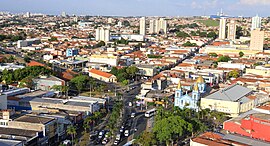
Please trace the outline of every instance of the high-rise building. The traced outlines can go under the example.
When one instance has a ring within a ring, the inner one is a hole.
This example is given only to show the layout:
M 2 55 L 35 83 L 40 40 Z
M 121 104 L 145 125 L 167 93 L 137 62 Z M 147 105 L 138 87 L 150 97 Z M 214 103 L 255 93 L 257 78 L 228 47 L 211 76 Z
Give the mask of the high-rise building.
M 165 34 L 167 33 L 167 20 L 163 19 L 165 18 L 160 18 L 159 23 L 159 31 L 160 31 Z
M 159 32 L 166 34 L 167 32 L 167 20 L 163 19 L 165 18 L 161 18 L 158 20 L 150 20 L 149 27 L 149 32 L 150 34 L 157 33 L 161 33 Z
M 31 17 L 31 16 L 30 12 L 26 12 L 26 15 L 25 16 L 29 18 Z
M 258 29 L 256 28 L 261 28 L 261 16 L 260 18 L 257 14 L 255 17 L 252 17 L 252 23 L 251 30 Z
M 236 24 L 234 20 L 231 20 L 229 24 L 228 25 L 228 33 L 227 37 L 229 40 L 233 40 L 233 42 L 236 38 Z
M 225 18 L 221 18 L 220 21 L 219 34 L 219 39 L 225 39 L 226 35 L 226 19 Z
M 140 35 L 145 35 L 146 33 L 146 21 L 145 17 L 141 17 L 143 18 L 140 18 Z
M 250 49 L 252 50 L 263 51 L 264 41 L 264 33 L 265 35 L 264 31 L 258 28 L 251 31 L 251 36 Z
M 66 12 L 62 12 L 61 15 L 62 17 L 66 17 L 66 15 L 67 17 Z
M 105 29 L 102 27 L 100 27 L 96 29 L 96 41 L 101 41 L 108 42 L 110 39 L 110 30 L 109 29 Z
M 150 20 L 149 25 L 149 33 L 151 34 L 155 33 L 155 21 L 157 20 Z

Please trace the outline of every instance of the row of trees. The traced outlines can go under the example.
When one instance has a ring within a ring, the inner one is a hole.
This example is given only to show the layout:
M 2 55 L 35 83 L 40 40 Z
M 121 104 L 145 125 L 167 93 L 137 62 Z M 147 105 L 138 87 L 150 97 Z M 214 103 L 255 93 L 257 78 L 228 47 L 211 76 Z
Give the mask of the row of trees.
M 22 40 L 26 38 L 26 34 L 24 33 L 22 33 L 18 35 L 6 35 L 0 34 L 0 41 L 7 40 L 11 40 L 9 41 L 15 42 L 19 40 Z
M 155 118 L 154 126 L 152 132 L 145 132 L 139 136 L 139 137 L 135 142 L 141 145 L 148 146 L 165 143 L 168 145 L 171 143 L 173 143 L 185 138 L 185 137 L 195 135 L 208 129 L 215 128 L 228 118 L 226 114 L 214 111 L 210 111 L 209 109 L 199 111 L 199 113 L 193 110 L 187 109 L 180 110 L 182 109 L 175 107 L 172 111 L 166 110 L 160 106 L 157 111 Z M 215 125 L 212 127 L 210 126 Z
M 111 134 L 116 134 L 113 132 L 117 130 L 117 122 L 118 122 L 121 115 L 122 115 L 123 103 L 120 101 L 119 101 L 115 103 L 113 107 L 113 109 L 108 121 L 109 121 L 107 125 L 107 128 L 109 128 L 111 132 Z
M 24 79 L 25 78 L 36 77 L 40 75 L 50 75 L 52 73 L 51 70 L 45 67 L 41 66 L 30 66 L 32 67 L 27 67 L 20 69 L 14 70 L 16 71 L 8 70 L 4 69 L 1 75 L 1 81 L 5 81 L 7 85 L 8 84 L 12 84 L 11 83 L 20 81 Z
M 162 56 L 160 55 L 156 55 L 148 54 L 147 57 L 150 58 L 162 58 Z
M 113 67 L 110 73 L 116 76 L 117 77 L 117 81 L 120 82 L 124 83 L 125 85 L 127 84 L 129 79 L 135 79 L 133 78 L 137 75 L 135 74 L 138 73 L 139 69 L 135 66 L 131 66 L 127 67 L 124 67 L 120 69 L 119 69 L 115 67 Z

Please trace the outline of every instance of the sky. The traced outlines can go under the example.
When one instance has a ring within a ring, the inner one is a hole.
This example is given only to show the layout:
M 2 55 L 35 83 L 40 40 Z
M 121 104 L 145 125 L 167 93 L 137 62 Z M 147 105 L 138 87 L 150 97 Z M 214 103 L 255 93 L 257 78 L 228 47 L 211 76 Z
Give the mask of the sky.
M 225 14 L 232 16 L 253 16 L 257 14 L 261 16 L 268 16 L 269 14 L 270 0 L 0 0 L 0 11 L 6 11 L 14 13 L 26 13 L 24 12 L 41 13 L 59 15 L 63 12 L 65 12 L 70 15 L 74 14 L 77 15 L 91 15 L 114 16 L 198 16 L 215 14 L 222 9 Z

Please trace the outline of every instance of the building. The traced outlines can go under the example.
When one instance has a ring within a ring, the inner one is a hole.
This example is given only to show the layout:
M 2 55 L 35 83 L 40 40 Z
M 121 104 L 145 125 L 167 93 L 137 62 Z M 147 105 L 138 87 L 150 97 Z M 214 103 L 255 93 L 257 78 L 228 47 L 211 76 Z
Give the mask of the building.
M 194 83 L 193 88 L 190 96 L 187 91 L 185 95 L 184 96 L 183 90 L 181 85 L 181 81 L 179 80 L 178 86 L 175 92 L 175 96 L 174 105 L 176 107 L 178 107 L 182 109 L 187 108 L 197 111 L 199 110 L 199 108 L 198 104 L 202 94 L 206 92 L 206 85 L 201 75 L 197 80 L 195 84 Z
M 226 38 L 226 19 L 225 18 L 221 18 L 220 20 L 219 29 L 219 39 L 223 40 L 224 39 Z
M 37 131 L 34 133 L 38 133 L 39 138 L 40 136 L 40 141 L 45 143 L 49 143 L 49 145 L 54 145 L 57 140 L 57 124 L 55 119 L 53 118 L 37 116 L 38 115 L 33 115 L 27 114 L 29 115 L 24 115 L 17 118 L 8 122 L 8 124 L 7 128 L 11 128 L 25 130 L 25 129 L 33 131 Z
M 96 41 L 101 41 L 108 42 L 110 39 L 110 30 L 102 27 L 100 27 L 96 29 Z
M 65 85 L 65 81 L 61 79 L 54 76 L 40 76 L 39 78 L 33 79 L 33 80 L 35 87 L 36 90 L 49 90 L 55 85 L 60 85 L 64 86 Z
M 66 12 L 62 12 L 61 15 L 62 17 L 66 17 L 67 16 Z
M 142 76 L 148 77 L 152 77 L 156 75 L 158 72 L 157 68 L 153 65 L 143 64 L 139 64 L 135 66 L 139 69 L 139 74 Z
M 234 41 L 236 38 L 236 24 L 234 20 L 231 20 L 229 24 L 228 25 L 228 35 L 227 36 L 228 40 L 230 40 Z
M 66 99 L 48 98 L 35 98 L 30 101 L 30 104 L 33 111 L 38 111 L 55 112 L 66 111 L 75 112 L 79 112 L 84 114 L 85 115 L 89 115 L 94 112 L 98 111 L 100 109 L 100 105 L 98 101 L 89 99 L 90 100 L 83 100 L 85 99 L 78 100 Z
M 167 32 L 167 27 L 168 23 L 167 25 L 167 20 L 163 19 L 165 18 L 162 18 L 158 19 L 150 20 L 149 27 L 149 33 L 152 34 L 157 34 L 161 33 L 166 34 Z
M 261 26 L 261 20 L 262 18 L 257 15 L 254 17 L 252 17 L 252 23 L 251 30 L 258 29 L 259 28 L 260 30 Z
M 253 50 L 261 51 L 261 52 L 263 51 L 264 43 L 264 35 L 265 33 L 262 29 L 261 31 L 258 27 L 258 29 L 255 29 L 251 31 L 251 36 L 250 49 Z
M 223 129 L 230 133 L 235 133 L 244 136 L 252 138 L 257 139 L 264 141 L 270 142 L 270 136 L 268 132 L 270 129 L 270 116 L 269 114 L 259 113 L 253 113 L 253 114 L 245 116 L 246 117 L 237 117 L 232 119 L 225 122 L 224 121 Z
M 149 34 L 154 34 L 155 32 L 155 20 L 150 20 L 149 25 Z
M 1 95 L 0 96 L 0 110 L 4 110 L 7 109 L 7 95 L 3 94 Z
M 79 50 L 76 48 L 68 48 L 66 51 L 66 57 L 71 57 L 77 55 L 79 55 Z
M 108 64 L 112 66 L 118 66 L 119 60 L 120 60 L 118 56 L 109 55 L 105 54 L 100 54 L 102 55 L 95 54 L 97 55 L 91 55 L 90 58 L 89 62 L 92 63 L 99 63 Z
M 227 113 L 231 115 L 229 116 L 235 117 L 237 116 L 241 113 L 246 112 L 252 109 L 255 105 L 254 100 L 255 102 L 256 97 L 250 96 L 254 92 L 250 89 L 236 84 L 230 86 L 213 93 L 203 98 L 201 98 L 201 108 L 204 109 L 217 110 L 215 111 Z
M 33 44 L 38 44 L 42 41 L 38 38 L 33 38 L 33 39 L 19 40 L 17 42 L 17 48 L 27 47 L 32 45 Z
M 89 72 L 89 76 L 105 82 L 117 82 L 117 80 L 116 76 L 115 76 L 112 74 L 104 72 L 99 70 L 93 69 L 92 68 Z
M 145 35 L 146 33 L 146 22 L 145 17 L 141 17 L 143 18 L 140 18 L 140 35 Z

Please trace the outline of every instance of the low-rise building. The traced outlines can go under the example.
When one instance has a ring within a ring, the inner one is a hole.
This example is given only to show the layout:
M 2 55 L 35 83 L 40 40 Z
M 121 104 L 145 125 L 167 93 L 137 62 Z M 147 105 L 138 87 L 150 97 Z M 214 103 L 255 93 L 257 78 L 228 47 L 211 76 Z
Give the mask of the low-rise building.
M 92 68 L 89 72 L 89 76 L 105 82 L 116 82 L 117 80 L 116 76 L 112 74 L 104 72 L 99 70 L 93 69 Z

